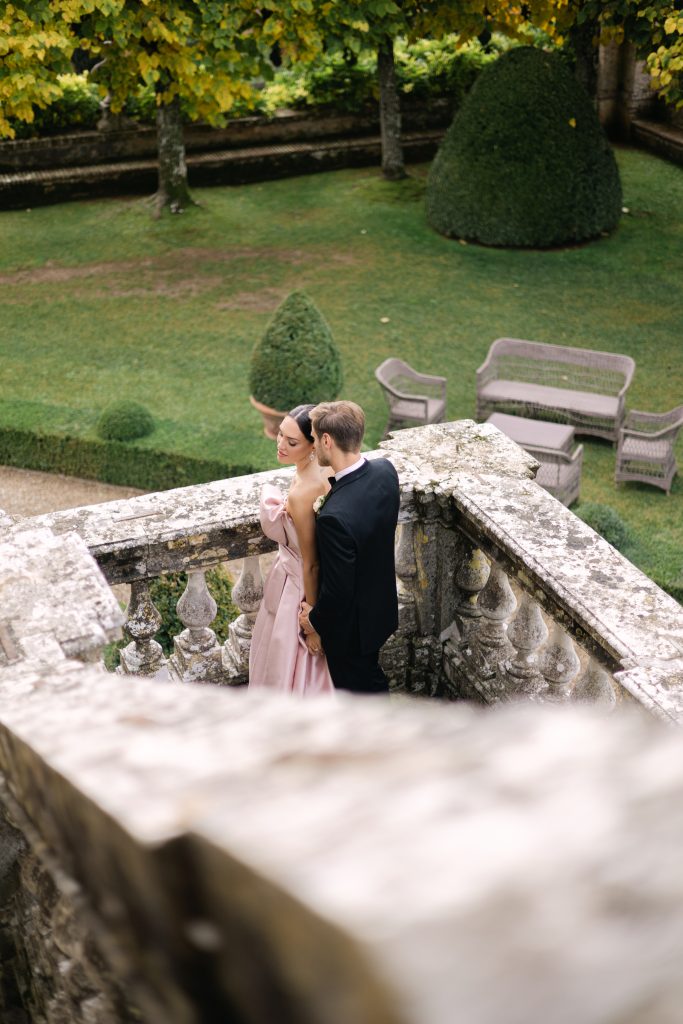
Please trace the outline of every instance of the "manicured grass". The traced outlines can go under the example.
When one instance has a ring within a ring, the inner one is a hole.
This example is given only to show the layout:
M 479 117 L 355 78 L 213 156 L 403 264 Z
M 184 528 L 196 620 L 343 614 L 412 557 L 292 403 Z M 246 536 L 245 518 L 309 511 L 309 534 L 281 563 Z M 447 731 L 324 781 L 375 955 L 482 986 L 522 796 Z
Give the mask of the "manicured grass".
M 247 403 L 249 354 L 280 300 L 296 287 L 306 289 L 329 322 L 345 363 L 345 395 L 362 403 L 368 416 L 368 444 L 374 447 L 385 424 L 385 406 L 372 371 L 386 355 L 400 355 L 422 370 L 447 375 L 450 419 L 474 414 L 474 374 L 493 339 L 502 335 L 623 352 L 635 357 L 637 368 L 628 406 L 661 412 L 683 401 L 683 170 L 637 150 L 618 151 L 627 210 L 615 235 L 587 245 L 558 251 L 512 251 L 462 245 L 437 235 L 426 224 L 422 202 L 426 166 L 415 167 L 407 182 L 383 183 L 376 169 L 353 170 L 240 187 L 196 191 L 202 208 L 154 222 L 142 202 L 115 199 L 0 214 L 0 278 L 3 327 L 0 342 L 0 425 L 19 424 L 91 435 L 101 408 L 122 396 L 145 403 L 159 423 L 158 431 L 138 444 L 208 459 L 226 459 L 264 469 L 274 465 L 273 445 L 260 434 L 260 421 Z M 683 585 L 683 478 L 677 477 L 671 497 L 644 485 L 614 485 L 614 450 L 606 443 L 586 440 L 582 497 L 612 505 L 632 528 L 642 546 L 644 563 L 659 576 Z

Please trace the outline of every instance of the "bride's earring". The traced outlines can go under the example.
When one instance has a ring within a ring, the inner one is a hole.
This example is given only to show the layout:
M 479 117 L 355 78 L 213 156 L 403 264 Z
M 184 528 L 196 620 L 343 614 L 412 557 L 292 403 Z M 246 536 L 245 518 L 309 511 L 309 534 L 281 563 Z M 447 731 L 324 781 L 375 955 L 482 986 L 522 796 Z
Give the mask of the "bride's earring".
M 315 453 L 313 452 L 311 452 L 309 456 L 309 461 L 313 461 L 315 457 Z

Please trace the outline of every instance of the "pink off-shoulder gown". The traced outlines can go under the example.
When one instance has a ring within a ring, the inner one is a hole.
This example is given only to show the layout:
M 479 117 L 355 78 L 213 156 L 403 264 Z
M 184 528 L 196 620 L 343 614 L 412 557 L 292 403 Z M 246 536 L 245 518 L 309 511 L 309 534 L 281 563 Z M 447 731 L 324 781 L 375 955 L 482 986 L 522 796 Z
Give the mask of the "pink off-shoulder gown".
M 324 655 L 311 655 L 300 635 L 298 620 L 299 608 L 304 596 L 303 565 L 294 523 L 286 510 L 285 499 L 278 487 L 265 484 L 261 491 L 260 518 L 264 534 L 279 544 L 277 557 L 265 580 L 263 597 L 254 628 L 250 650 L 249 689 L 266 689 L 305 696 L 334 693 L 334 688 Z

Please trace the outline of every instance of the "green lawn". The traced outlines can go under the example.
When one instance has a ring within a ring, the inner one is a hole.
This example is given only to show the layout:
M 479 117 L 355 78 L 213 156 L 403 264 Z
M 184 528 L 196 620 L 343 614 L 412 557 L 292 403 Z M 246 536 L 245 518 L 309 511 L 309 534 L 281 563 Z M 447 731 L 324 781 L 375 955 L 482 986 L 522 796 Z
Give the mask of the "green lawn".
M 502 335 L 623 352 L 635 357 L 637 370 L 627 403 L 635 408 L 661 412 L 683 401 L 683 170 L 642 152 L 619 150 L 626 213 L 615 235 L 585 246 L 559 251 L 509 251 L 459 244 L 436 235 L 425 222 L 422 198 L 426 166 L 413 167 L 411 179 L 397 185 L 382 182 L 376 169 L 352 170 L 247 186 L 196 191 L 202 208 L 154 222 L 141 201 L 104 200 L 0 214 L 0 281 L 3 285 L 0 351 L 0 423 L 88 434 L 104 404 L 123 396 L 144 402 L 159 420 L 159 430 L 140 444 L 207 458 L 228 458 L 260 468 L 274 467 L 273 446 L 260 434 L 260 421 L 247 402 L 249 353 L 279 301 L 292 289 L 305 288 L 327 318 L 343 356 L 346 380 L 344 393 L 366 407 L 370 447 L 380 438 L 386 410 L 372 371 L 386 355 L 401 355 L 421 370 L 447 375 L 450 419 L 474 415 L 474 374 L 493 339 Z M 612 505 L 635 531 L 644 565 L 683 585 L 683 477 L 677 477 L 671 497 L 646 486 L 613 484 L 614 450 L 606 443 L 586 441 L 582 498 Z

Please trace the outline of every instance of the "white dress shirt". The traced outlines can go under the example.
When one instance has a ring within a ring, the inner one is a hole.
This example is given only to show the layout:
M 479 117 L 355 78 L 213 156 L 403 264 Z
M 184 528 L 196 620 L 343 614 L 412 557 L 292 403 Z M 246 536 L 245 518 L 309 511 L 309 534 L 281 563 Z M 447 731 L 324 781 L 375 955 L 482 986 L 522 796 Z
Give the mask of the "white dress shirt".
M 342 477 L 351 473 L 359 469 L 365 462 L 366 460 L 362 455 L 357 462 L 348 467 L 343 469 L 336 473 L 334 479 L 338 482 Z

